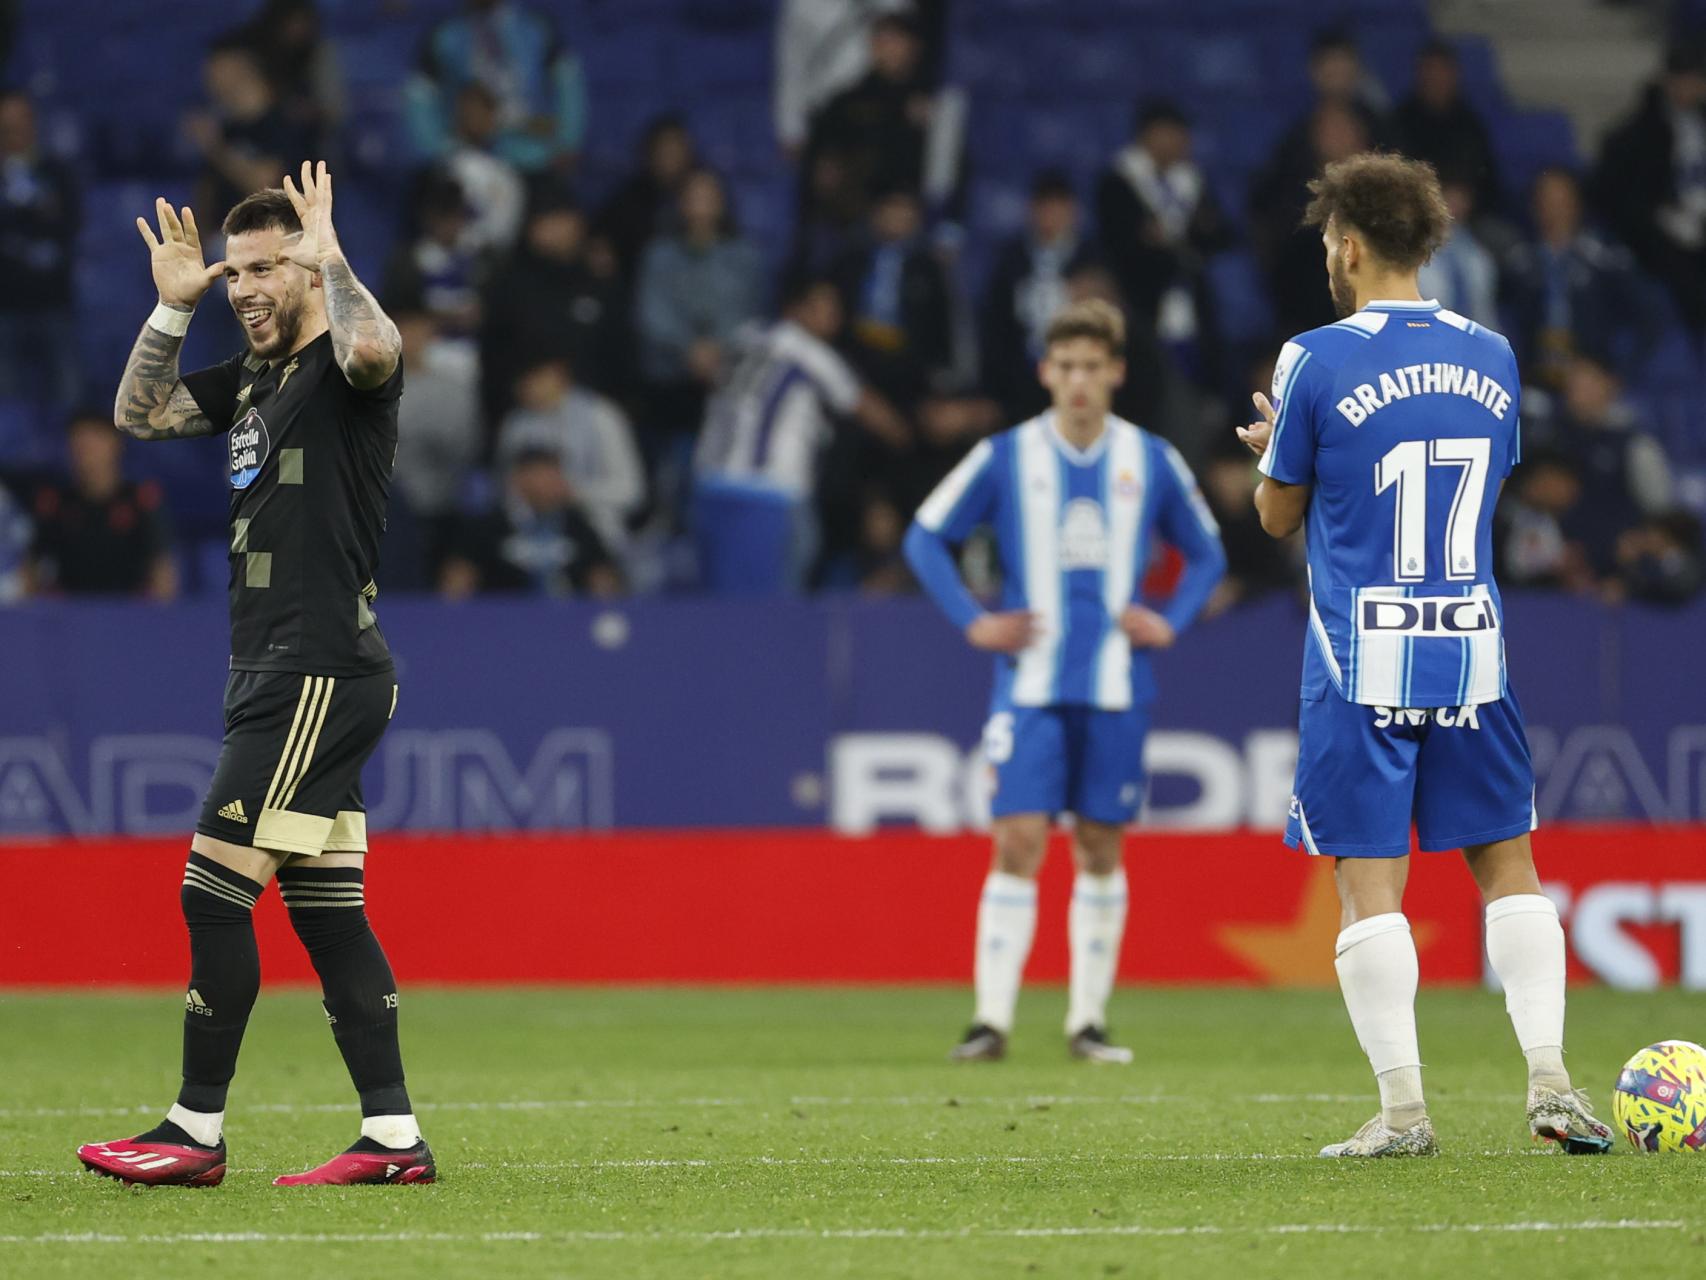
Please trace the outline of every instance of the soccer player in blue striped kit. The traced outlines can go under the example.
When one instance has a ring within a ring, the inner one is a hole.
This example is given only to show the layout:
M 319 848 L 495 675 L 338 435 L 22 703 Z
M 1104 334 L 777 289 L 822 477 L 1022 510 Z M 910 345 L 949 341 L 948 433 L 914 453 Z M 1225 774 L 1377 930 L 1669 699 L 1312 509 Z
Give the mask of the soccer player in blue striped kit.
M 1003 1058 L 1035 926 L 1037 879 L 1055 814 L 1073 813 L 1076 876 L 1069 918 L 1071 968 L 1066 1032 L 1071 1053 L 1091 1061 L 1127 1063 L 1132 1052 L 1107 1040 L 1106 1008 L 1116 972 L 1128 901 L 1122 838 L 1144 799 L 1142 752 L 1154 682 L 1146 652 L 1166 647 L 1195 619 L 1226 569 L 1218 528 L 1188 469 L 1174 447 L 1110 413 L 1111 397 L 1124 378 L 1124 320 L 1116 307 L 1089 299 L 1066 306 L 1050 323 L 1038 375 L 1053 397 L 1052 411 L 979 443 L 923 504 L 905 539 L 905 554 L 922 584 L 974 647 L 996 653 L 996 682 L 983 750 L 996 775 L 993 812 L 994 858 L 979 907 L 975 964 L 976 1018 L 952 1057 L 965 1062 Z M 992 526 L 1004 583 L 999 611 L 986 611 L 962 583 L 951 547 L 983 525 Z M 1156 534 L 1182 551 L 1186 565 L 1172 598 L 1158 611 L 1141 603 L 1140 584 Z
M 1573 1154 L 1604 1153 L 1612 1138 L 1571 1083 L 1564 1065 L 1565 945 L 1557 910 L 1542 893 L 1531 854 L 1534 780 L 1522 716 L 1506 674 L 1501 597 L 1493 577 L 1491 519 L 1504 479 L 1519 460 L 1519 373 L 1505 338 L 1420 297 L 1416 273 L 1445 238 L 1451 221 L 1432 167 L 1396 155 L 1368 154 L 1330 165 L 1314 183 L 1305 222 L 1322 228 L 1329 285 L 1340 320 L 1286 342 L 1277 362 L 1271 397 L 1255 396 L 1261 420 L 1239 431 L 1264 475 L 1255 499 L 1264 528 L 1278 538 L 1305 527 L 1311 601 L 1301 689 L 1300 753 L 1285 840 L 1312 855 L 1333 857 L 1342 910 L 1335 962 L 1351 1022 L 1377 1076 L 1382 1111 L 1350 1138 L 1320 1152 L 1329 1157 L 1432 1156 L 1438 1149 L 1424 1098 L 1414 1007 L 1419 961 L 1402 904 L 1414 824 L 1422 851 L 1461 850 L 1484 898 L 1486 948 L 1528 1067 L 1527 1121 L 1531 1132 Z

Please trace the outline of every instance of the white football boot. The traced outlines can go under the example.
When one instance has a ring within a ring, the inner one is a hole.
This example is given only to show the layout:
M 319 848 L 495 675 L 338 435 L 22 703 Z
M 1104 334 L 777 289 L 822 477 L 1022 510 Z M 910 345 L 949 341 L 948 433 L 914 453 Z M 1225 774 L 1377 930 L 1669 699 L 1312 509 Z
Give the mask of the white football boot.
M 1608 1153 L 1613 1145 L 1613 1135 L 1610 1128 L 1593 1116 L 1587 1094 L 1583 1090 L 1561 1091 L 1540 1085 L 1530 1087 L 1527 1100 L 1527 1117 L 1530 1129 L 1536 1139 L 1557 1142 L 1566 1154 L 1575 1155 Z
M 1380 1115 L 1376 1115 L 1359 1129 L 1350 1139 L 1324 1147 L 1319 1153 L 1321 1157 L 1335 1158 L 1346 1157 L 1373 1158 L 1435 1156 L 1439 1151 L 1431 1121 L 1426 1117 L 1401 1132 L 1388 1127 Z

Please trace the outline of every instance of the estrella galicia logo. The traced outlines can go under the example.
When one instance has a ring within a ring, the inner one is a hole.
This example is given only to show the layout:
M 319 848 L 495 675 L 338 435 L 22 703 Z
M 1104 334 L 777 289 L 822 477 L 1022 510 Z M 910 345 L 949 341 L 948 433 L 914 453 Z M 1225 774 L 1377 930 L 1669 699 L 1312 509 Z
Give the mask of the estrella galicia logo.
M 267 428 L 257 409 L 252 407 L 231 431 L 229 437 L 230 481 L 233 488 L 241 490 L 250 486 L 259 474 L 268 456 L 270 444 Z

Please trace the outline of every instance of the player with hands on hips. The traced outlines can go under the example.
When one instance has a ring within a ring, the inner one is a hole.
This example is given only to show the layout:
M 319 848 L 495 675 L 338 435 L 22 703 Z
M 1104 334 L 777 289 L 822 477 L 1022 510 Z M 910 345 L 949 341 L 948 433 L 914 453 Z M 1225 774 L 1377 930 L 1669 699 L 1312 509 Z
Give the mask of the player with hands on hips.
M 905 540 L 905 553 L 920 581 L 973 647 L 995 654 L 995 690 L 982 741 L 997 780 L 992 804 L 994 857 L 979 906 L 974 971 L 976 1007 L 972 1026 L 951 1056 L 962 1062 L 1004 1057 L 1035 925 L 1037 880 L 1055 815 L 1071 812 L 1077 874 L 1068 918 L 1072 973 L 1065 1029 L 1072 1054 L 1097 1062 L 1130 1062 L 1132 1051 L 1107 1040 L 1107 1006 L 1117 969 L 1129 894 L 1123 866 L 1124 832 L 1143 800 L 1142 748 L 1155 686 L 1147 653 L 1169 647 L 1201 609 L 1226 568 L 1217 527 L 1189 471 L 1172 446 L 1110 413 L 1111 396 L 1125 376 L 1123 316 L 1104 302 L 1080 302 L 1061 311 L 1049 326 L 1039 376 L 1054 400 L 1051 411 L 978 444 L 923 504 Z M 1000 605 L 987 611 L 962 583 L 951 548 L 985 525 L 992 530 L 1004 580 Z M 1144 571 L 1157 538 L 1179 547 L 1187 562 L 1175 595 L 1155 609 L 1138 598 Z

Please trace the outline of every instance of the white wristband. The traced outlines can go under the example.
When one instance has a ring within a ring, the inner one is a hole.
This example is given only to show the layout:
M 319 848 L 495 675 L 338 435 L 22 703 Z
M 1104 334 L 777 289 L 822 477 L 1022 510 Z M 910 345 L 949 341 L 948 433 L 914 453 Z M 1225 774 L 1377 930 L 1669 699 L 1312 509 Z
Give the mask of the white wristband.
M 147 325 L 166 335 L 180 337 L 185 336 L 194 311 L 184 311 L 164 303 L 159 303 L 149 317 Z

